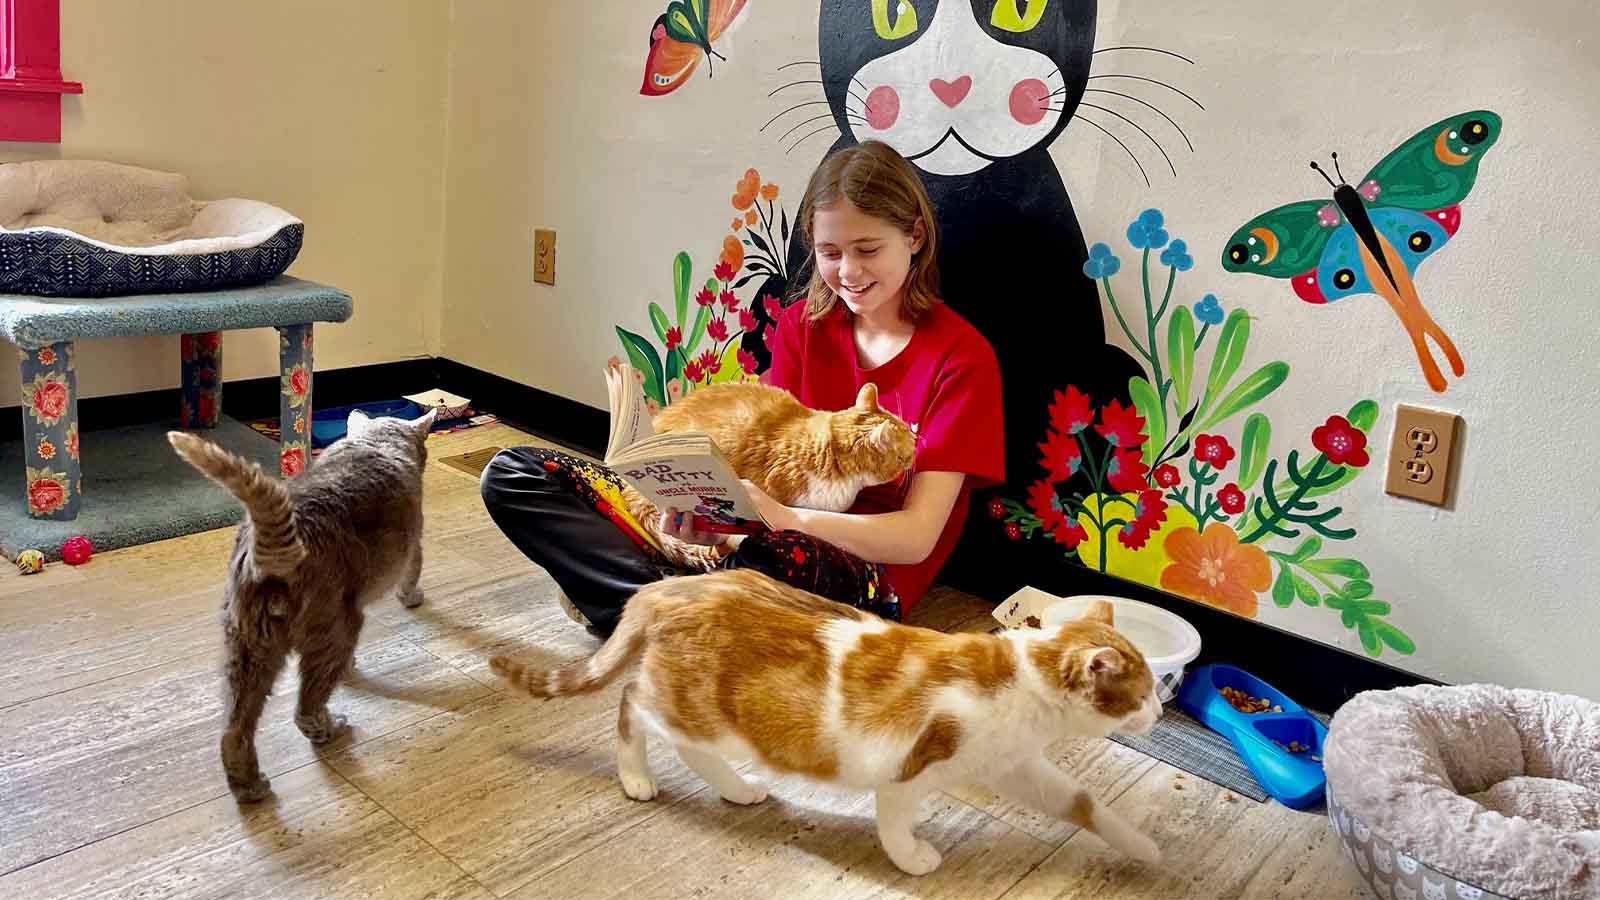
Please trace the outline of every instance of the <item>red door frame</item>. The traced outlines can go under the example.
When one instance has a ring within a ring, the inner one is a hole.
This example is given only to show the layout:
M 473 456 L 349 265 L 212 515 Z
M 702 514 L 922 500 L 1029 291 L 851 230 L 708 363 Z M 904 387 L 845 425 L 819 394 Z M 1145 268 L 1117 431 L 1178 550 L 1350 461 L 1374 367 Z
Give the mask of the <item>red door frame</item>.
M 0 0 L 0 140 L 57 143 L 61 140 L 61 94 L 83 92 L 82 84 L 64 80 L 60 65 L 60 23 L 59 0 Z

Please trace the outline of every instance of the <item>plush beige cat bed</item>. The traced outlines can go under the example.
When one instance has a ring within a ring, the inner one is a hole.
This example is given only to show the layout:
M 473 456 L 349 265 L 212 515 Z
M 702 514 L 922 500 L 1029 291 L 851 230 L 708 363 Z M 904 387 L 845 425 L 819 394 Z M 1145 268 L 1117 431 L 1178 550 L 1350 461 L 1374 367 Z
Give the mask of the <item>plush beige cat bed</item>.
M 1341 709 L 1331 723 L 1325 747 L 1329 814 L 1349 856 L 1380 898 L 1387 900 L 1593 900 L 1600 897 L 1600 704 L 1565 695 L 1477 685 L 1456 687 L 1418 687 L 1360 694 Z
M 47 160 L 0 165 L 0 292 L 62 296 L 102 296 L 214 289 L 265 282 L 283 273 L 297 256 L 303 239 L 303 222 L 288 213 L 263 202 L 241 199 L 197 201 L 190 196 L 186 176 L 105 162 Z

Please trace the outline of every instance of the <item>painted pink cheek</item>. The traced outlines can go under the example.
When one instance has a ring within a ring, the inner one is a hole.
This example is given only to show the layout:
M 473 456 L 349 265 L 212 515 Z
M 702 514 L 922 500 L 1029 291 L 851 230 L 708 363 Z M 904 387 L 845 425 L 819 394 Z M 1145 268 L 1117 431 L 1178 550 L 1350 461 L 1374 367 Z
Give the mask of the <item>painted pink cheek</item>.
M 870 91 L 865 99 L 865 115 L 867 123 L 871 128 L 882 131 L 891 128 L 897 120 L 900 110 L 900 99 L 896 91 L 888 85 L 881 85 Z
M 1045 117 L 1049 106 L 1050 90 L 1043 81 L 1036 79 L 1026 79 L 1016 84 L 1010 93 L 1010 113 L 1022 125 L 1032 125 L 1038 123 Z

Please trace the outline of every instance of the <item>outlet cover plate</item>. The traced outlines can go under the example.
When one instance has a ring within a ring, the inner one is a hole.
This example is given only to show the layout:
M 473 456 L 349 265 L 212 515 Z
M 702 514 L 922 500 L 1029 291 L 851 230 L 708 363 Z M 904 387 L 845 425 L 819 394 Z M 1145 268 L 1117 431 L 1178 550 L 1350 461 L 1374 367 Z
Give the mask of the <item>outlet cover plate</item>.
M 536 229 L 535 234 L 533 267 L 535 282 L 551 285 L 555 285 L 556 251 L 556 231 L 549 229 Z
M 1414 499 L 1436 506 L 1443 506 L 1449 494 L 1453 451 L 1460 417 L 1453 413 L 1401 404 L 1397 406 L 1387 466 L 1386 493 Z M 1424 480 L 1418 481 L 1417 470 L 1427 473 Z

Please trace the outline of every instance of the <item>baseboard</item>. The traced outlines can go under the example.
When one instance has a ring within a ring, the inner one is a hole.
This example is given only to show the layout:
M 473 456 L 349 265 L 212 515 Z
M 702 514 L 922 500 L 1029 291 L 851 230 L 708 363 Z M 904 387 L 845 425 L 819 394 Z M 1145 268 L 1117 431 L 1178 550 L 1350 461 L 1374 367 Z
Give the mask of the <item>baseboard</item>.
M 1139 584 L 1086 569 L 1076 569 L 1068 584 L 1050 584 L 1052 592 L 1110 594 L 1144 601 L 1181 615 L 1200 631 L 1204 649 L 1196 664 L 1233 661 L 1312 708 L 1331 712 L 1358 692 L 1438 682 L 1375 660 Z M 609 425 L 607 412 L 447 358 L 424 358 L 315 372 L 314 405 L 320 409 L 397 396 L 438 387 L 469 398 L 481 409 L 496 414 L 502 421 L 552 442 L 596 457 L 603 456 Z M 80 400 L 80 417 L 85 430 L 175 420 L 179 393 L 176 388 L 115 397 Z M 274 416 L 278 409 L 280 383 L 275 377 L 226 382 L 222 405 L 226 414 L 244 421 Z M 0 441 L 21 439 L 21 415 L 5 417 L 0 427 Z M 987 593 L 970 585 L 955 584 L 974 593 Z

